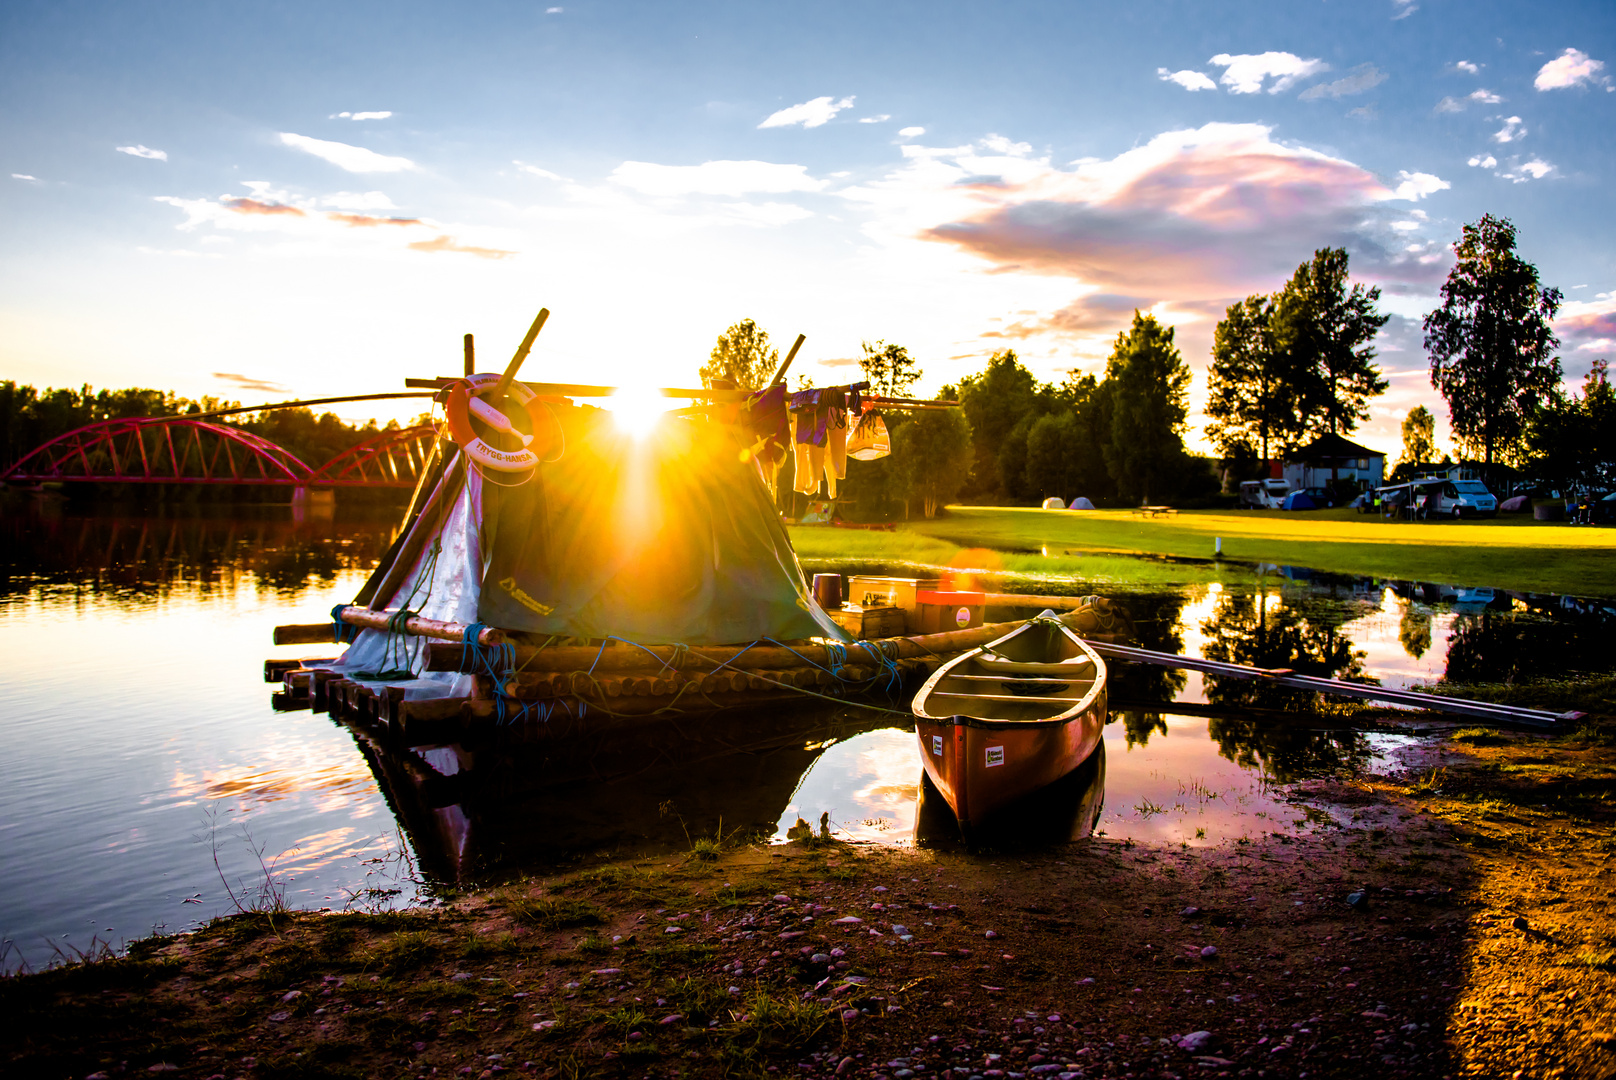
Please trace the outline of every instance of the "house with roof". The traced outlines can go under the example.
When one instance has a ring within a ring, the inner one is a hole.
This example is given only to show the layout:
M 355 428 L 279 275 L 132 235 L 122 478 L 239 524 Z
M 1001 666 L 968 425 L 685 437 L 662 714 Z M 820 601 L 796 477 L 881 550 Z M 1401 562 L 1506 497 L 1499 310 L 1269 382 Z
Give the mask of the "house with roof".
M 1384 483 L 1386 455 L 1351 441 L 1337 434 L 1330 433 L 1318 437 L 1312 442 L 1287 453 L 1284 458 L 1282 476 L 1291 490 L 1329 487 L 1333 478 L 1339 486 L 1343 481 L 1355 481 L 1359 486 L 1378 487 Z

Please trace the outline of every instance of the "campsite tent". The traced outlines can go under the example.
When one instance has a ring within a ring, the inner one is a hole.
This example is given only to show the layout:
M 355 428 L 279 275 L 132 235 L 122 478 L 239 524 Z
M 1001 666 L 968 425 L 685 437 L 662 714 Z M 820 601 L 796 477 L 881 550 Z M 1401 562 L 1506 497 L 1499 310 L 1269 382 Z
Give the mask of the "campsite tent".
M 1042 508 L 1048 510 L 1061 510 L 1066 509 L 1064 501 L 1058 497 L 1052 496 L 1045 499 L 1042 504 Z
M 1318 508 L 1317 503 L 1304 491 L 1293 491 L 1285 496 L 1281 509 L 1286 510 L 1312 510 Z
M 1077 497 L 1071 503 L 1069 509 L 1074 510 L 1094 510 L 1095 506 L 1087 497 Z
M 451 622 L 485 624 L 545 639 L 622 640 L 642 644 L 711 645 L 818 637 L 847 642 L 847 635 L 815 602 L 768 491 L 734 427 L 706 420 L 666 417 L 651 434 L 640 437 L 620 431 L 608 411 L 564 403 L 546 405 L 554 429 L 535 433 L 535 447 L 546 446 L 543 462 L 530 477 L 484 473 L 455 464 L 443 472 L 433 504 L 445 509 L 422 513 L 389 554 L 391 561 L 412 560 L 406 574 L 384 559 L 357 602 Z M 352 679 L 385 672 L 412 698 L 465 693 L 468 676 L 441 672 L 401 681 L 406 671 L 422 676 L 424 639 L 370 630 L 361 631 L 340 666 Z M 392 581 L 402 582 L 386 596 L 366 595 Z

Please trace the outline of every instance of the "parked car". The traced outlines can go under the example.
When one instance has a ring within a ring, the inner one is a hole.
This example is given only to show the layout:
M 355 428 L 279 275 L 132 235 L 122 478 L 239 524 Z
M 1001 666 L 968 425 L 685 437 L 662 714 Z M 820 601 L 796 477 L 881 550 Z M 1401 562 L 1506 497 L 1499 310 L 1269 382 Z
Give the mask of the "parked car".
M 1244 508 L 1279 509 L 1289 491 L 1287 483 L 1282 479 L 1271 479 L 1245 481 L 1240 484 L 1239 507 Z
M 1498 501 L 1481 480 L 1429 480 L 1415 483 L 1415 488 L 1426 500 L 1424 517 L 1450 516 L 1456 519 L 1484 516 L 1497 516 Z

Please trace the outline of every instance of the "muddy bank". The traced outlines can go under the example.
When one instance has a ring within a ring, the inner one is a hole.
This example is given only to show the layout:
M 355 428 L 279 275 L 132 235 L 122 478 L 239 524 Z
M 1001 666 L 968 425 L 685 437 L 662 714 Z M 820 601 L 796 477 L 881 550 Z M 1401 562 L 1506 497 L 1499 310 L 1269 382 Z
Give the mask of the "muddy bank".
M 440 910 L 389 914 L 251 914 L 218 921 L 195 933 L 140 942 L 126 956 L 0 981 L 0 1003 L 12 1034 L 0 1052 L 8 1075 L 78 1077 L 165 1073 L 202 1078 L 324 1076 L 923 1076 L 1604 1077 L 1616 1072 L 1616 838 L 1616 754 L 1606 728 L 1577 741 L 1462 735 L 1398 776 L 1355 776 L 1303 786 L 1295 796 L 1354 824 L 1197 850 L 1095 839 L 1031 855 L 956 854 L 824 843 L 697 850 L 682 858 L 616 863 L 470 895 Z

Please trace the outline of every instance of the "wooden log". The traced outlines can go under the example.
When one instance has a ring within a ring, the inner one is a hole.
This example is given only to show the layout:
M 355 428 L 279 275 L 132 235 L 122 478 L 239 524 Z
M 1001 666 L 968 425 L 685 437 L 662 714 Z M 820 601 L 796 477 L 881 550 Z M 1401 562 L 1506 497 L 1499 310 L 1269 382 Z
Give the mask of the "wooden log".
M 311 668 L 336 662 L 336 658 L 308 659 L 294 659 L 272 658 L 264 660 L 264 677 L 266 683 L 281 682 L 287 672 L 301 668 Z
M 284 692 L 272 692 L 271 699 L 272 710 L 278 712 L 300 711 L 310 709 L 309 700 L 306 696 L 300 697 Z
M 341 677 L 331 670 L 316 670 L 311 680 L 311 707 L 315 713 L 325 713 L 330 711 L 331 702 L 330 685 Z
M 275 627 L 272 633 L 272 644 L 279 645 L 322 644 L 336 641 L 334 624 L 328 621 L 323 623 L 311 624 L 289 624 Z M 266 681 L 275 681 L 268 679 L 270 661 L 266 661 Z
M 514 662 L 526 671 L 589 671 L 618 674 L 637 672 L 661 678 L 662 664 L 675 658 L 676 647 L 659 645 L 636 647 L 553 646 L 540 648 L 518 644 Z M 832 664 L 830 651 L 819 645 L 806 644 L 793 647 L 757 646 L 738 656 L 740 646 L 695 646 L 685 653 L 686 668 L 701 672 L 720 665 L 747 670 L 773 669 L 782 670 Z M 847 645 L 845 660 L 856 665 L 868 646 L 894 659 L 950 655 L 986 644 L 1022 625 L 1016 621 L 936 634 L 887 638 Z M 458 646 L 428 644 L 427 671 L 461 671 L 462 651 Z M 458 624 L 444 623 L 444 638 Z
M 327 622 L 318 624 L 292 624 L 275 627 L 272 641 L 278 645 L 329 642 L 335 640 L 333 623 Z M 448 642 L 462 643 L 466 624 L 429 619 L 415 616 L 405 620 L 404 629 L 407 634 Z M 351 605 L 338 612 L 342 621 L 357 628 L 387 631 L 392 612 Z M 487 628 L 479 633 L 477 640 L 482 645 L 497 645 L 507 640 L 505 633 L 497 628 Z

